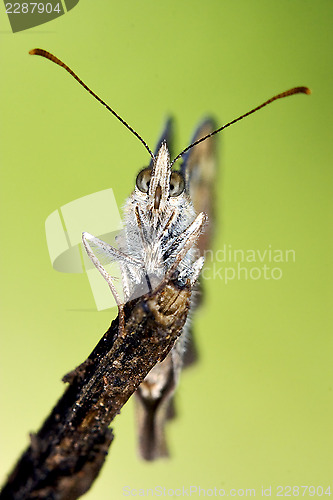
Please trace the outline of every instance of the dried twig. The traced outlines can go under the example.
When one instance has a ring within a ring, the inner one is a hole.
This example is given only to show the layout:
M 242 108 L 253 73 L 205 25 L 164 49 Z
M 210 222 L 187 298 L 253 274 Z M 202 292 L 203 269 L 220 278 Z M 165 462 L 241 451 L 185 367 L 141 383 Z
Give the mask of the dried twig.
M 182 330 L 188 311 L 191 291 L 187 287 L 180 289 L 174 282 L 170 282 L 161 289 L 125 305 L 125 326 L 123 335 L 118 335 L 118 317 L 113 321 L 110 327 L 85 362 L 72 372 L 64 377 L 69 386 L 37 434 L 31 436 L 31 444 L 21 457 L 0 494 L 0 499 L 23 500 L 29 499 L 68 500 L 76 499 L 88 490 L 97 476 L 103 464 L 113 437 L 109 424 L 143 380 L 152 367 L 167 355 Z

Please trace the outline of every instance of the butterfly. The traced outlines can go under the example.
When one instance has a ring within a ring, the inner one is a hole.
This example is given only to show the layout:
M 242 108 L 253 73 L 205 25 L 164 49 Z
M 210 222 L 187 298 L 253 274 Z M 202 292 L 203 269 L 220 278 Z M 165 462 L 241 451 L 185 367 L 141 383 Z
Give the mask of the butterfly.
M 194 345 L 190 338 L 190 328 L 191 316 L 199 301 L 197 281 L 204 262 L 204 253 L 212 232 L 213 212 L 212 202 L 217 169 L 216 146 L 215 136 L 203 142 L 185 156 L 179 170 L 172 169 L 170 156 L 172 131 L 172 121 L 169 119 L 149 165 L 137 174 L 134 190 L 125 202 L 123 219 L 124 230 L 117 236 L 117 249 L 87 233 L 83 233 L 83 243 L 90 258 L 107 281 L 119 307 L 133 299 L 152 292 L 165 281 L 165 276 L 172 270 L 172 278 L 179 287 L 191 286 L 191 298 L 187 313 L 187 319 L 180 335 L 168 355 L 151 370 L 135 393 L 139 452 L 142 458 L 150 460 L 169 455 L 164 432 L 166 420 L 173 414 L 173 395 L 177 385 L 184 362 L 185 353 L 187 350 L 187 364 L 190 357 L 189 344 L 194 351 Z M 121 268 L 122 296 L 117 292 L 114 279 L 103 267 L 115 260 Z M 214 130 L 215 126 L 213 119 L 205 119 L 197 129 L 192 142 L 200 139 Z
M 43 49 L 33 49 L 30 53 L 42 56 L 61 66 L 75 78 L 88 92 L 104 106 L 127 128 L 132 132 L 148 151 L 150 158 L 149 164 L 138 173 L 133 191 L 125 202 L 123 218 L 124 228 L 120 233 L 114 246 L 86 232 L 82 236 L 83 244 L 91 260 L 108 284 L 118 307 L 119 325 L 118 335 L 123 335 L 125 318 L 124 307 L 134 299 L 155 293 L 171 282 L 177 290 L 188 289 L 187 302 L 182 304 L 183 315 L 182 320 L 178 317 L 179 305 L 179 295 L 165 295 L 161 308 L 156 314 L 160 314 L 160 322 L 166 314 L 173 325 L 180 324 L 178 337 L 170 352 L 149 371 L 135 392 L 139 451 L 141 457 L 146 460 L 153 460 L 168 455 L 165 433 L 165 422 L 174 414 L 173 397 L 182 368 L 194 359 L 195 349 L 190 327 L 193 312 L 200 302 L 198 281 L 204 262 L 204 253 L 211 243 L 214 217 L 214 187 L 217 176 L 216 134 L 233 124 L 276 100 L 298 93 L 311 93 L 306 87 L 296 87 L 273 97 L 245 114 L 217 129 L 213 119 L 209 118 L 201 123 L 189 145 L 175 157 L 171 156 L 172 120 L 168 121 L 154 154 L 138 133 L 119 115 L 99 97 L 62 61 Z M 116 263 L 120 268 L 121 288 L 117 287 L 117 279 L 106 267 L 111 263 Z

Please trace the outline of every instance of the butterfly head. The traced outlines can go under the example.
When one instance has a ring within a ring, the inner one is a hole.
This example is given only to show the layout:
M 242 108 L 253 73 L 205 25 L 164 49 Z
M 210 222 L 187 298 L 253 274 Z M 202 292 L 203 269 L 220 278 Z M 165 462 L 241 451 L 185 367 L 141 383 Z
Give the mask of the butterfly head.
M 170 157 L 166 142 L 163 142 L 153 162 L 153 165 L 140 171 L 136 180 L 136 193 L 141 200 L 146 202 L 148 211 L 152 213 L 153 217 L 165 212 L 168 206 L 173 207 L 180 203 L 184 196 L 184 192 L 185 184 L 183 176 L 178 172 L 171 169 Z

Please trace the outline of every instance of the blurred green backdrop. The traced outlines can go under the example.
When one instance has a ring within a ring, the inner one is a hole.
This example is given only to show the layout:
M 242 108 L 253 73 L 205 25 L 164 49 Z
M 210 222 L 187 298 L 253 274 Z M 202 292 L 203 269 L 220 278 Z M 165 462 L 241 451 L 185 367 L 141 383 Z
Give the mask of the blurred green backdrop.
M 138 169 L 148 162 L 146 151 L 134 137 L 59 68 L 27 53 L 34 47 L 46 48 L 65 61 L 154 147 L 165 118 L 171 114 L 177 119 L 176 151 L 186 146 L 197 121 L 211 113 L 221 125 L 275 94 L 296 85 L 307 85 L 314 91 L 311 97 L 295 96 L 275 104 L 227 130 L 219 137 L 221 173 L 217 186 L 218 222 L 214 250 L 222 249 L 224 244 L 241 249 L 294 249 L 296 262 L 281 263 L 281 280 L 234 280 L 226 283 L 207 270 L 205 304 L 194 318 L 195 330 L 200 349 L 200 364 L 184 373 L 177 396 L 178 417 L 167 429 L 173 459 L 146 465 L 136 457 L 132 401 L 128 403 L 114 424 L 116 438 L 101 475 L 85 499 L 122 498 L 123 487 L 146 488 L 159 485 L 168 488 L 195 485 L 205 488 L 255 488 L 259 497 L 262 485 L 274 488 L 278 485 L 328 485 L 332 478 L 332 360 L 330 302 L 331 256 L 330 225 L 332 150 L 332 2 L 328 0 L 233 1 L 229 0 L 147 2 L 82 1 L 66 15 L 37 28 L 13 34 L 1 3 L 1 242 L 1 410 L 0 441 L 2 482 L 28 441 L 28 431 L 36 431 L 64 389 L 60 377 L 84 360 L 107 328 L 116 311 L 96 312 L 86 276 L 55 273 L 51 266 L 45 241 L 44 224 L 47 215 L 69 201 L 112 186 L 119 206 L 132 189 Z

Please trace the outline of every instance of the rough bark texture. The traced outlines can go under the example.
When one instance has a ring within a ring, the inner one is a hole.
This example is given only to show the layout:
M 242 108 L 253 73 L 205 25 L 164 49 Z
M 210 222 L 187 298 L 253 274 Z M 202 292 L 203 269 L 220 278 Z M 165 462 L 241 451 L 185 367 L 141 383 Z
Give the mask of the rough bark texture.
M 167 355 L 181 331 L 186 319 L 189 306 L 190 288 L 180 288 L 174 283 L 170 282 L 156 292 L 129 303 L 125 307 L 125 327 L 123 335 L 118 335 L 118 317 L 113 321 L 110 327 L 85 362 L 63 378 L 69 385 L 38 433 L 31 436 L 31 444 L 21 457 L 0 494 L 0 499 L 23 500 L 29 499 L 72 500 L 76 499 L 88 490 L 97 476 L 105 460 L 113 435 L 109 425 L 154 365 Z

